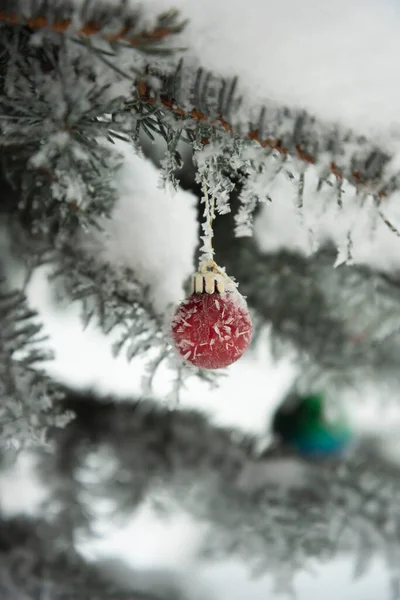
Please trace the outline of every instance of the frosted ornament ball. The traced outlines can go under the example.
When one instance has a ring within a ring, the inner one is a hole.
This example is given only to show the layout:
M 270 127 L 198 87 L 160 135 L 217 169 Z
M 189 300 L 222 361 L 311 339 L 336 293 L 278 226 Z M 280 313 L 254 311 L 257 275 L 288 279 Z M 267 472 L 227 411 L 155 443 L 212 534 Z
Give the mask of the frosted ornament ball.
M 246 301 L 238 291 L 237 286 L 216 264 L 212 259 L 202 262 L 199 272 L 193 275 L 192 280 L 191 295 L 184 300 L 177 308 L 172 321 L 171 331 L 174 343 L 178 351 L 184 359 L 195 366 L 207 369 L 217 369 L 229 366 L 240 358 L 249 345 L 251 340 L 253 329 Z

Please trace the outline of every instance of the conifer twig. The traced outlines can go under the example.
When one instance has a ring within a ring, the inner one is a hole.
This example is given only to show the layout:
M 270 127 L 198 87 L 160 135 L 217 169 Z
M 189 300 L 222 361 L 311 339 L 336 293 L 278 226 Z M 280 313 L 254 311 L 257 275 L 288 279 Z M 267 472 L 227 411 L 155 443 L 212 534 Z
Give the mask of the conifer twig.
M 49 18 L 41 16 L 26 18 L 16 13 L 9 14 L 5 11 L 0 11 L 0 22 L 11 25 L 23 25 L 35 30 L 40 30 L 46 28 L 54 32 L 61 33 L 66 33 L 71 27 L 71 32 L 76 35 L 88 37 L 101 33 L 102 27 L 99 23 L 92 21 L 84 25 L 77 30 L 72 29 L 73 24 L 72 19 L 68 18 L 52 22 Z M 186 23 L 184 21 L 175 25 L 168 26 L 164 25 L 159 25 L 150 31 L 143 31 L 131 36 L 129 35 L 132 28 L 132 24 L 124 24 L 118 32 L 106 34 L 103 36 L 106 41 L 111 42 L 124 42 L 135 48 L 139 49 L 155 42 L 159 42 L 172 35 L 180 32 Z M 178 11 L 168 11 L 169 18 L 176 17 Z M 160 18 L 160 21 L 164 15 L 163 14 Z
M 164 108 L 170 111 L 176 116 L 183 119 L 189 118 L 196 122 L 203 123 L 213 129 L 223 129 L 227 132 L 233 134 L 234 130 L 233 126 L 225 119 L 221 116 L 214 120 L 208 118 L 205 113 L 195 108 L 185 111 L 176 101 L 165 94 L 160 94 L 157 99 L 151 92 L 151 89 L 144 80 L 140 80 L 137 85 L 138 95 L 140 99 L 150 105 L 155 105 L 158 100 Z M 263 138 L 260 133 L 259 129 L 253 129 L 244 135 L 249 140 L 257 143 L 263 148 L 268 148 L 276 151 L 284 157 L 290 154 L 295 155 L 297 159 L 309 165 L 313 165 L 317 163 L 317 159 L 309 153 L 304 151 L 300 145 L 296 144 L 293 150 L 286 147 L 282 144 L 282 140 L 278 138 Z M 365 177 L 361 177 L 358 170 L 351 171 L 351 183 L 359 190 L 365 190 L 369 183 L 375 183 L 369 180 Z M 346 177 L 333 160 L 329 166 L 329 172 L 338 180 L 342 180 Z M 386 190 L 382 189 L 371 194 L 379 201 L 387 196 Z M 210 143 L 208 137 L 202 137 L 201 142 L 204 146 Z

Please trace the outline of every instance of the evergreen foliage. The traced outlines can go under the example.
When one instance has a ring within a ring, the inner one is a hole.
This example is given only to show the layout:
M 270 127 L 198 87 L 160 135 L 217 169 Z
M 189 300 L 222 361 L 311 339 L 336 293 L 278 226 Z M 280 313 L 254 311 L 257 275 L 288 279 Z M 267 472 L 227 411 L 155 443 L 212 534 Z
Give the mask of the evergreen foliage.
M 116 518 L 131 513 L 151 497 L 161 511 L 177 505 L 214 529 L 204 554 L 239 554 L 261 570 L 271 570 L 283 585 L 312 558 L 329 560 L 334 554 L 350 550 L 357 555 L 357 574 L 365 572 L 373 555 L 383 553 L 393 573 L 393 593 L 398 591 L 400 513 L 398 508 L 399 472 L 371 440 L 362 440 L 344 460 L 321 462 L 303 461 L 275 447 L 260 454 L 254 437 L 213 425 L 206 416 L 167 401 L 162 407 L 152 399 L 152 382 L 159 368 L 166 365 L 175 373 L 174 400 L 189 375 L 215 384 L 215 374 L 185 366 L 176 357 L 169 340 L 168 315 L 156 312 L 146 286 L 132 269 L 107 263 L 90 235 L 101 232 L 118 202 L 117 182 L 123 158 L 118 143 L 129 143 L 137 153 L 147 153 L 149 140 L 164 144 L 165 152 L 160 165 L 160 182 L 166 186 L 187 185 L 198 197 L 199 220 L 205 194 L 212 200 L 216 213 L 214 248 L 216 260 L 238 281 L 254 318 L 257 342 L 268 328 L 276 355 L 295 355 L 301 374 L 297 386 L 307 391 L 314 387 L 337 391 L 369 381 L 382 382 L 396 390 L 399 384 L 399 275 L 354 263 L 351 218 L 340 245 L 334 240 L 319 245 L 315 231 L 310 229 L 310 256 L 287 250 L 265 253 L 252 235 L 261 204 L 274 202 L 274 184 L 287 185 L 297 215 L 306 228 L 304 213 L 309 198 L 320 198 L 325 211 L 335 209 L 344 220 L 356 210 L 367 216 L 368 234 L 383 225 L 391 236 L 400 236 L 387 201 L 399 189 L 400 181 L 390 144 L 323 122 L 303 110 L 273 104 L 253 105 L 252 98 L 240 93 L 240 81 L 207 72 L 179 42 L 185 17 L 173 11 L 155 17 L 126 3 L 0 1 L 0 235 L 8 240 L 0 254 L 0 450 L 3 459 L 29 445 L 40 448 L 41 472 L 51 490 L 41 522 L 0 520 L 0 596 L 6 600 L 138 599 L 142 597 L 111 587 L 75 553 L 76 535 L 82 531 L 91 532 L 94 516 L 86 499 L 110 498 L 116 506 Z M 143 395 L 123 405 L 90 392 L 74 393 L 49 377 L 44 368 L 53 350 L 26 298 L 26 288 L 34 271 L 45 264 L 56 296 L 65 303 L 80 301 L 84 326 L 94 322 L 106 333 L 115 335 L 109 352 L 148 360 Z M 290 461 L 302 474 L 301 486 L 275 476 Z M 96 483 L 88 485 L 78 476 L 85 469 L 92 472 Z M 113 467 L 99 474 L 103 451 Z M 23 272 L 23 285 L 16 284 L 15 270 Z

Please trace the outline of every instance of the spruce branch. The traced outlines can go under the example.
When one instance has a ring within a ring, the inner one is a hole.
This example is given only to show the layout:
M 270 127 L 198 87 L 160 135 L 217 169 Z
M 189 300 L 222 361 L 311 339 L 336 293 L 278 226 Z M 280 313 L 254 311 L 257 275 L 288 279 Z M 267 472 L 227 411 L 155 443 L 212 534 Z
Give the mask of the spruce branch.
M 47 30 L 59 34 L 65 34 L 73 38 L 83 39 L 98 36 L 105 41 L 113 44 L 118 43 L 148 54 L 169 53 L 175 51 L 164 44 L 165 40 L 180 33 L 188 22 L 179 19 L 179 11 L 172 9 L 159 15 L 154 26 L 150 29 L 142 29 L 140 10 L 130 10 L 125 0 L 119 0 L 116 6 L 99 4 L 95 6 L 89 2 L 84 2 L 80 8 L 75 6 L 72 2 L 56 5 L 48 0 L 43 0 L 39 2 L 24 3 L 17 7 L 15 2 L 3 2 L 0 12 L 0 24 L 26 27 L 33 31 Z
M 328 185 L 345 179 L 360 192 L 372 195 L 379 209 L 382 200 L 399 188 L 399 175 L 390 169 L 391 154 L 363 136 L 344 130 L 335 124 L 323 123 L 305 111 L 282 107 L 269 103 L 260 107 L 252 106 L 251 99 L 247 99 L 245 107 L 243 97 L 237 97 L 237 79 L 226 80 L 200 67 L 194 69 L 193 64 L 184 65 L 180 61 L 174 69 L 168 62 L 159 66 L 147 65 L 145 74 L 136 76 L 137 93 L 140 101 L 166 110 L 173 115 L 178 127 L 190 131 L 189 135 L 193 141 L 193 132 L 200 143 L 207 144 L 213 137 L 212 132 L 228 135 L 235 135 L 250 142 L 254 142 L 285 160 L 290 157 L 290 169 L 295 172 L 301 170 L 300 164 L 316 167 L 320 180 Z M 159 25 L 151 32 L 143 33 L 133 38 L 134 42 L 156 38 L 182 31 L 184 23 L 175 23 L 177 16 L 176 10 L 159 17 Z M 71 23 L 67 20 L 57 22 L 57 14 L 54 10 L 51 18 L 40 15 L 31 17 L 31 27 L 44 27 L 51 24 L 65 36 Z M 80 15 L 80 22 L 91 21 L 86 30 L 84 26 L 81 32 L 89 36 L 99 31 L 100 25 L 92 25 L 93 19 Z M 104 19 L 112 22 L 117 12 L 108 7 L 104 11 Z M 127 33 L 127 25 L 122 23 L 114 41 L 123 33 Z M 380 213 L 391 229 L 397 231 L 395 225 L 384 215 Z M 16 23 L 15 8 L 13 15 L 8 17 L 8 26 Z M 51 12 L 50 5 L 44 4 L 45 9 Z M 3 12 L 3 17 L 7 20 L 7 11 Z M 341 186 L 339 186 L 338 199 L 339 204 Z M 169 119 L 164 115 L 160 122 Z M 126 71 L 126 78 L 133 77 Z M 132 108 L 138 110 L 135 101 Z M 88 4 L 81 10 L 88 10 Z M 242 106 L 241 115 L 238 109 Z
M 77 55 L 70 46 L 57 47 L 50 42 L 41 46 L 40 51 L 32 53 L 29 60 L 24 60 L 20 54 L 13 54 L 11 40 L 3 35 L 0 46 L 9 57 L 2 74 L 4 79 L 3 93 L 0 97 L 0 141 L 1 174 L 10 191 L 3 195 L 4 211 L 17 213 L 25 226 L 29 223 L 31 234 L 54 238 L 61 229 L 68 235 L 80 227 L 85 229 L 96 224 L 99 216 L 109 215 L 116 199 L 115 188 L 115 172 L 119 166 L 119 155 L 105 140 L 113 141 L 113 136 L 129 138 L 115 121 L 110 132 L 109 121 L 100 118 L 104 111 L 111 116 L 117 109 L 120 100 L 109 96 L 111 81 L 104 80 L 100 87 L 93 80 L 95 69 L 89 56 L 79 62 L 80 73 L 75 71 Z M 27 42 L 26 35 L 20 34 L 15 39 L 24 49 Z M 42 72 L 43 60 L 48 65 L 47 74 Z
M 174 71 L 168 75 L 148 66 L 148 73 L 158 80 L 157 88 L 151 87 L 144 79 L 138 82 L 137 91 L 139 99 L 147 104 L 158 106 L 173 114 L 178 123 L 183 122 L 187 130 L 201 132 L 197 137 L 202 145 L 207 145 L 214 137 L 213 132 L 237 136 L 271 151 L 283 159 L 288 155 L 306 167 L 320 163 L 320 154 L 324 154 L 324 163 L 321 167 L 322 181 L 328 182 L 331 175 L 338 181 L 345 179 L 361 192 L 375 195 L 378 203 L 399 187 L 399 177 L 394 175 L 384 181 L 384 170 L 390 161 L 391 156 L 362 136 L 351 132 L 340 131 L 338 126 L 325 124 L 303 111 L 292 110 L 288 107 L 281 108 L 272 104 L 262 106 L 259 112 L 258 118 L 251 117 L 251 106 L 248 101 L 249 119 L 246 126 L 246 119 L 237 117 L 238 108 L 243 104 L 243 97 L 235 96 L 238 81 L 236 77 L 228 81 L 199 67 L 193 75 L 193 66 L 185 67 L 182 60 Z M 342 156 L 347 156 L 346 145 L 352 148 L 350 161 L 343 162 Z M 180 95 L 180 85 L 185 91 L 186 99 L 177 100 Z M 221 98 L 226 97 L 226 102 L 221 102 Z M 266 132 L 273 134 L 265 137 Z M 209 82 L 211 78 L 213 82 L 213 87 Z M 327 155 L 331 160 L 326 161 Z M 171 94 L 171 87 L 175 93 Z
M 73 302 L 79 303 L 83 327 L 94 326 L 110 338 L 110 358 L 124 355 L 128 363 L 139 357 L 144 367 L 141 384 L 144 392 L 152 393 L 154 379 L 161 369 L 168 368 L 173 377 L 166 401 L 174 405 L 180 401 L 181 392 L 190 378 L 197 378 L 212 387 L 216 385 L 220 374 L 183 363 L 172 347 L 168 318 L 154 310 L 148 287 L 139 281 L 132 269 L 107 263 L 102 257 L 101 240 L 92 237 L 88 240 L 77 235 L 73 236 L 62 231 L 56 238 L 56 246 L 52 245 L 55 238 L 28 235 L 17 223 L 8 220 L 8 226 L 12 234 L 12 253 L 14 258 L 24 266 L 28 265 L 27 282 L 37 267 L 45 267 L 48 279 L 52 286 L 55 300 L 63 304 Z
M 289 251 L 282 251 L 268 254 L 260 251 L 255 240 L 248 238 L 233 241 L 232 223 L 217 223 L 216 227 L 215 244 L 217 258 L 240 283 L 240 288 L 254 312 L 255 328 L 270 328 L 276 351 L 279 357 L 295 349 L 297 358 L 303 366 L 304 386 L 316 387 L 318 380 L 324 387 L 332 383 L 351 385 L 383 377 L 393 387 L 399 383 L 399 330 L 398 306 L 400 295 L 400 282 L 397 274 L 391 275 L 360 265 L 342 265 L 333 269 L 336 253 L 331 246 L 322 248 L 309 258 Z
M 150 394 L 153 381 L 160 367 L 167 366 L 177 375 L 177 382 L 171 391 L 170 399 L 174 402 L 179 401 L 180 393 L 188 378 L 197 377 L 211 385 L 215 384 L 217 377 L 215 373 L 181 364 L 172 347 L 169 332 L 169 326 L 164 317 L 156 313 L 148 296 L 148 289 L 136 279 L 134 272 L 127 268 L 116 269 L 96 258 L 94 252 L 86 252 L 69 243 L 65 243 L 50 259 L 52 263 L 50 278 L 56 285 L 57 294 L 62 298 L 68 297 L 73 301 L 79 301 L 82 308 L 82 319 L 85 326 L 94 323 L 107 335 L 111 334 L 114 341 L 112 345 L 112 355 L 117 356 L 124 353 L 128 362 L 139 356 L 145 360 L 146 370 L 142 383 L 143 389 Z
M 38 336 L 42 328 L 41 324 L 37 322 L 37 313 L 28 307 L 24 294 L 17 290 L 9 291 L 4 277 L 0 281 L 0 314 L 4 325 L 0 330 L 1 352 L 12 356 L 16 353 L 26 350 L 25 356 L 21 359 L 22 363 L 28 366 L 36 363 L 41 360 L 49 359 L 50 355 L 38 347 L 46 338 Z
M 298 210 L 302 211 L 304 190 L 328 193 L 343 212 L 352 205 L 363 205 L 368 197 L 372 200 L 374 214 L 395 236 L 400 236 L 399 229 L 387 210 L 392 194 L 399 189 L 400 179 L 393 151 L 380 140 L 374 141 L 338 125 L 320 121 L 305 111 L 269 103 L 259 108 L 252 104 L 251 97 L 237 96 L 237 78 L 228 81 L 194 66 L 190 61 L 186 64 L 181 60 L 174 69 L 147 66 L 145 76 L 137 81 L 136 98 L 125 106 L 135 114 L 139 110 L 143 114 L 157 120 L 154 130 L 165 138 L 168 147 L 177 133 L 192 146 L 197 168 L 211 158 L 218 167 L 217 176 L 224 175 L 241 185 L 241 211 L 236 224 L 237 237 L 252 234 L 252 213 L 258 202 L 273 201 L 273 192 L 268 190 L 277 180 L 282 181 L 282 175 L 293 184 L 293 195 L 298 197 Z M 151 136 L 147 123 L 143 120 L 143 130 Z M 179 160 L 169 170 L 171 174 L 179 165 Z M 350 199 L 346 201 L 346 190 Z
M 45 35 L 35 61 L 43 62 L 43 51 L 46 56 L 47 70 L 59 73 L 60 61 L 49 60 L 50 52 L 46 44 L 60 49 L 62 72 L 61 86 L 51 77 L 52 93 L 45 89 L 39 97 L 44 99 L 43 110 L 27 110 L 13 93 L 3 97 L 3 131 L 8 132 L 7 144 L 39 141 L 39 136 L 44 122 L 52 127 L 46 133 L 47 141 L 46 158 L 52 147 L 67 136 L 71 140 L 73 151 L 83 150 L 86 155 L 93 154 L 99 135 L 112 141 L 113 137 L 136 140 L 141 129 L 154 139 L 153 132 L 164 137 L 167 144 L 167 155 L 163 162 L 163 179 L 173 179 L 175 170 L 181 166 L 181 158 L 176 148 L 177 140 L 186 140 L 194 147 L 197 162 L 225 147 L 218 163 L 219 172 L 225 170 L 231 179 L 239 179 L 243 185 L 241 198 L 242 206 L 236 229 L 238 235 L 248 235 L 252 229 L 251 212 L 257 202 L 273 199 L 272 194 L 265 190 L 265 182 L 270 173 L 269 184 L 282 172 L 292 182 L 302 205 L 304 186 L 314 185 L 319 191 L 323 187 L 336 190 L 336 203 L 344 209 L 343 182 L 357 190 L 356 202 L 365 195 L 372 198 L 377 216 L 394 235 L 400 234 L 383 203 L 399 186 L 399 175 L 392 164 L 392 153 L 380 144 L 335 125 L 321 122 L 305 112 L 268 103 L 261 107 L 253 106 L 250 98 L 243 99 L 237 96 L 237 80 L 228 81 L 194 66 L 180 62 L 175 66 L 170 61 L 159 59 L 156 66 L 145 62 L 132 53 L 128 59 L 122 46 L 111 52 L 118 64 L 105 54 L 100 57 L 108 80 L 106 86 L 97 86 L 96 49 L 90 44 L 79 46 L 80 52 L 74 55 L 69 37 L 63 32 L 58 40 Z M 62 117 L 46 118 L 54 98 L 54 90 L 66 91 L 65 80 L 76 79 L 78 92 L 92 108 L 89 112 L 82 109 L 82 100 L 62 98 L 69 108 Z M 129 81 L 130 92 L 107 103 L 101 96 L 110 95 L 115 77 Z M 29 83 L 19 93 L 20 97 L 33 90 L 36 95 L 39 82 L 24 74 L 19 63 L 20 74 L 15 80 Z M 15 132 L 24 132 L 25 140 L 10 136 L 13 124 Z M 85 68 L 76 68 L 78 56 L 84 60 Z M 224 161 L 232 149 L 236 160 Z M 16 26 L 6 25 L 11 32 Z M 17 112 L 11 110 L 15 104 Z
M 0 420 L 1 446 L 3 450 L 18 450 L 27 445 L 46 444 L 48 428 L 62 427 L 71 419 L 71 414 L 61 414 L 59 402 L 63 395 L 59 386 L 50 380 L 39 368 L 40 362 L 47 360 L 53 356 L 42 347 L 46 338 L 40 335 L 42 327 L 37 321 L 37 314 L 29 308 L 23 292 L 10 290 L 4 277 L 0 282 L 0 321 L 2 325 L 0 333 Z
M 256 439 L 237 430 L 213 426 L 207 417 L 196 411 L 177 409 L 169 410 L 147 399 L 122 404 L 102 397 L 101 405 L 92 394 L 67 393 L 66 406 L 77 413 L 77 419 L 56 435 L 57 455 L 47 463 L 47 469 L 53 470 L 73 488 L 76 501 L 86 496 L 88 509 L 95 504 L 97 497 L 107 498 L 116 504 L 117 519 L 124 512 L 129 516 L 146 498 L 161 501 L 166 498 L 164 508 L 167 512 L 177 505 L 211 527 L 203 551 L 208 555 L 240 555 L 262 570 L 291 582 L 294 571 L 304 568 L 310 558 L 329 559 L 343 552 L 354 552 L 358 568 L 365 572 L 371 558 L 383 551 L 394 576 L 398 578 L 398 552 L 400 529 L 400 514 L 396 499 L 399 492 L 399 468 L 386 460 L 380 453 L 378 445 L 370 440 L 361 441 L 346 459 L 317 462 L 303 461 L 283 448 L 276 448 L 260 457 L 255 450 Z M 78 474 L 84 470 L 91 473 L 89 487 Z M 52 501 L 59 505 L 57 492 Z M 88 527 L 83 519 L 79 527 Z M 103 464 L 100 473 L 96 464 Z M 62 457 L 72 457 L 67 463 Z
M 149 68 L 143 72 L 134 97 L 108 97 L 116 76 L 110 67 L 101 72 L 103 85 L 98 82 L 94 59 L 87 49 L 73 46 L 63 35 L 56 41 L 45 37 L 40 48 L 31 48 L 26 33 L 19 32 L 16 39 L 21 52 L 12 54 L 13 26 L 5 26 L 4 52 L 9 58 L 2 66 L 5 80 L 4 93 L 0 98 L 7 119 L 2 121 L 1 140 L 4 176 L 15 187 L 13 211 L 30 227 L 30 232 L 62 248 L 80 230 L 98 225 L 98 217 L 110 214 L 116 200 L 114 181 L 117 157 L 101 140 L 121 136 L 134 138 L 141 129 L 151 135 L 161 135 L 166 139 L 168 154 L 163 164 L 163 175 L 169 179 L 181 162 L 176 143 L 185 139 L 192 145 L 197 169 L 197 182 L 206 187 L 215 199 L 217 212 L 226 214 L 231 208 L 233 187 L 239 187 L 239 206 L 233 226 L 238 236 L 251 232 L 253 212 L 258 201 L 274 199 L 268 187 L 274 179 L 284 173 L 300 191 L 308 185 L 307 176 L 311 169 L 320 192 L 325 185 L 337 192 L 337 201 L 345 211 L 344 178 L 338 160 L 349 143 L 352 150 L 352 168 L 362 163 L 368 177 L 361 179 L 380 186 L 389 170 L 390 156 L 364 139 L 318 122 L 306 114 L 271 106 L 263 108 L 250 126 L 238 112 L 237 81 L 223 81 L 199 69 L 194 72 L 180 62 L 177 67 Z M 302 282 L 295 274 L 285 297 L 297 309 L 290 315 L 280 313 L 282 281 L 277 270 L 272 278 L 267 275 L 269 267 L 274 271 L 278 264 L 260 256 L 254 245 L 243 245 L 231 239 L 231 245 L 243 252 L 243 260 L 231 249 L 219 259 L 241 283 L 241 289 L 264 322 L 273 322 L 277 339 L 289 340 L 303 349 L 306 359 L 335 374 L 343 367 L 344 358 L 353 360 L 356 368 L 341 370 L 349 378 L 362 367 L 372 374 L 380 369 L 393 373 L 397 366 L 396 323 L 394 307 L 396 293 L 393 286 L 386 296 L 375 289 L 372 275 L 367 277 L 364 271 L 336 269 L 328 279 L 327 272 L 332 269 L 322 254 L 315 257 L 314 267 L 305 266 L 306 276 Z M 119 302 L 109 299 L 104 282 L 97 281 L 108 304 L 93 302 L 93 284 L 88 295 L 86 316 L 97 313 L 103 328 L 108 331 L 107 319 L 124 320 L 128 314 L 140 318 L 136 310 L 111 317 Z M 343 306 L 343 300 L 333 306 L 324 291 L 311 286 L 309 292 L 305 289 L 316 276 L 321 286 L 333 286 L 335 295 L 347 281 L 352 282 L 354 274 L 360 284 L 342 315 L 336 306 Z M 370 285 L 378 307 L 373 315 L 374 331 L 366 328 L 359 313 L 359 330 L 349 331 L 346 323 L 356 324 L 347 308 L 356 311 L 370 295 Z M 143 340 L 143 333 L 128 325 L 116 349 L 129 346 L 128 355 L 132 357 L 149 347 L 158 334 Z M 258 140 L 267 139 L 268 132 L 280 129 L 279 139 L 287 150 L 291 139 L 292 155 L 263 143 L 255 150 L 254 140 L 244 139 L 255 127 L 264 134 Z M 378 191 L 374 201 L 378 215 L 393 232 L 398 231 L 384 213 Z M 317 161 L 312 165 L 313 148 L 329 159 L 324 176 Z M 152 364 L 157 364 L 168 353 L 163 341 Z M 321 318 L 315 322 L 307 313 L 310 301 Z M 253 291 L 249 277 L 262 283 L 262 295 Z M 346 249 L 351 253 L 352 240 L 349 232 Z M 273 298 L 273 305 L 265 309 L 265 298 Z M 160 85 L 151 86 L 146 77 L 156 79 Z M 296 146 L 302 147 L 303 158 L 296 156 Z M 10 211 L 10 204 L 4 194 L 5 210 Z M 303 269 L 295 260 L 293 272 Z M 339 273 L 344 279 L 333 285 Z M 254 274 L 249 271 L 248 264 L 254 265 Z M 286 254 L 281 260 L 292 261 Z M 28 51 L 29 61 L 22 60 Z M 139 335 L 133 343 L 132 333 Z M 300 292 L 305 300 L 298 301 Z
M 57 600 L 153 600 L 150 595 L 125 590 L 109 580 L 94 566 L 86 563 L 77 553 L 73 547 L 62 547 L 58 535 L 58 527 L 49 525 L 44 519 L 31 520 L 25 517 L 10 519 L 0 518 L 0 590 L 2 600 L 42 600 L 46 598 Z

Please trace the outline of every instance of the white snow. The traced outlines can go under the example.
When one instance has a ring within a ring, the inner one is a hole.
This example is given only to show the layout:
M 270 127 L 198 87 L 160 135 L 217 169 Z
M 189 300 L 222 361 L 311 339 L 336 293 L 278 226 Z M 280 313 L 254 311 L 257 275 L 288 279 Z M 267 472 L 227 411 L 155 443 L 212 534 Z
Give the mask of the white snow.
M 117 175 L 119 198 L 111 218 L 103 222 L 104 232 L 95 237 L 100 241 L 101 252 L 100 257 L 112 265 L 130 267 L 144 286 L 150 286 L 151 298 L 157 311 L 164 313 L 168 305 L 177 303 L 184 296 L 183 283 L 195 270 L 194 259 L 194 252 L 199 232 L 194 195 L 181 189 L 174 193 L 170 190 L 159 188 L 159 171 L 149 160 L 135 154 L 131 146 L 126 143 L 118 141 L 117 148 L 124 156 L 123 168 Z M 92 241 L 90 236 L 83 243 L 91 247 Z M 94 251 L 98 251 L 97 244 Z
M 256 102 L 268 99 L 294 107 L 305 108 L 321 118 L 365 131 L 373 131 L 378 135 L 392 127 L 394 132 L 398 133 L 399 119 L 400 87 L 396 73 L 400 46 L 398 31 L 400 20 L 400 9 L 396 0 L 338 0 L 331 2 L 316 0 L 249 0 L 245 3 L 241 0 L 201 0 L 146 0 L 146 10 L 165 10 L 173 6 L 181 10 L 182 16 L 189 19 L 187 30 L 181 35 L 188 48 L 188 54 L 199 58 L 203 67 L 226 76 L 238 75 L 240 84 Z
M 43 317 L 46 333 L 50 338 L 48 344 L 55 352 L 55 360 L 49 362 L 46 368 L 50 375 L 63 382 L 81 389 L 100 389 L 104 394 L 113 393 L 122 396 L 139 393 L 140 385 L 140 378 L 143 371 L 143 364 L 134 360 L 129 364 L 123 355 L 117 359 L 113 359 L 111 349 L 111 340 L 105 337 L 96 326 L 91 325 L 84 330 L 82 326 L 80 305 L 76 302 L 68 306 L 55 306 L 52 291 L 48 283 L 46 268 L 36 270 L 29 287 L 28 294 L 31 303 Z
M 25 451 L 19 455 L 15 464 L 4 470 L 0 474 L 0 511 L 6 516 L 20 514 L 37 515 L 40 510 L 42 504 L 47 498 L 47 491 L 42 480 L 41 482 L 36 471 L 37 465 L 37 457 L 32 453 Z
M 338 249 L 338 264 L 345 262 L 351 263 L 347 258 L 348 234 L 352 236 L 352 263 L 367 264 L 385 271 L 392 271 L 400 267 L 400 239 L 378 218 L 371 196 L 361 201 L 355 194 L 355 188 L 349 185 L 344 187 L 343 196 L 343 207 L 339 208 L 335 200 L 334 189 L 325 188 L 322 192 L 317 192 L 315 175 L 311 168 L 307 173 L 303 207 L 300 213 L 296 206 L 295 187 L 286 176 L 278 176 L 274 183 L 270 184 L 269 191 L 274 201 L 263 206 L 254 224 L 254 232 L 261 251 L 270 252 L 280 249 L 288 249 L 308 255 L 328 240 L 334 243 Z M 399 193 L 394 193 L 389 199 L 384 201 L 382 210 L 398 228 L 400 224 Z

